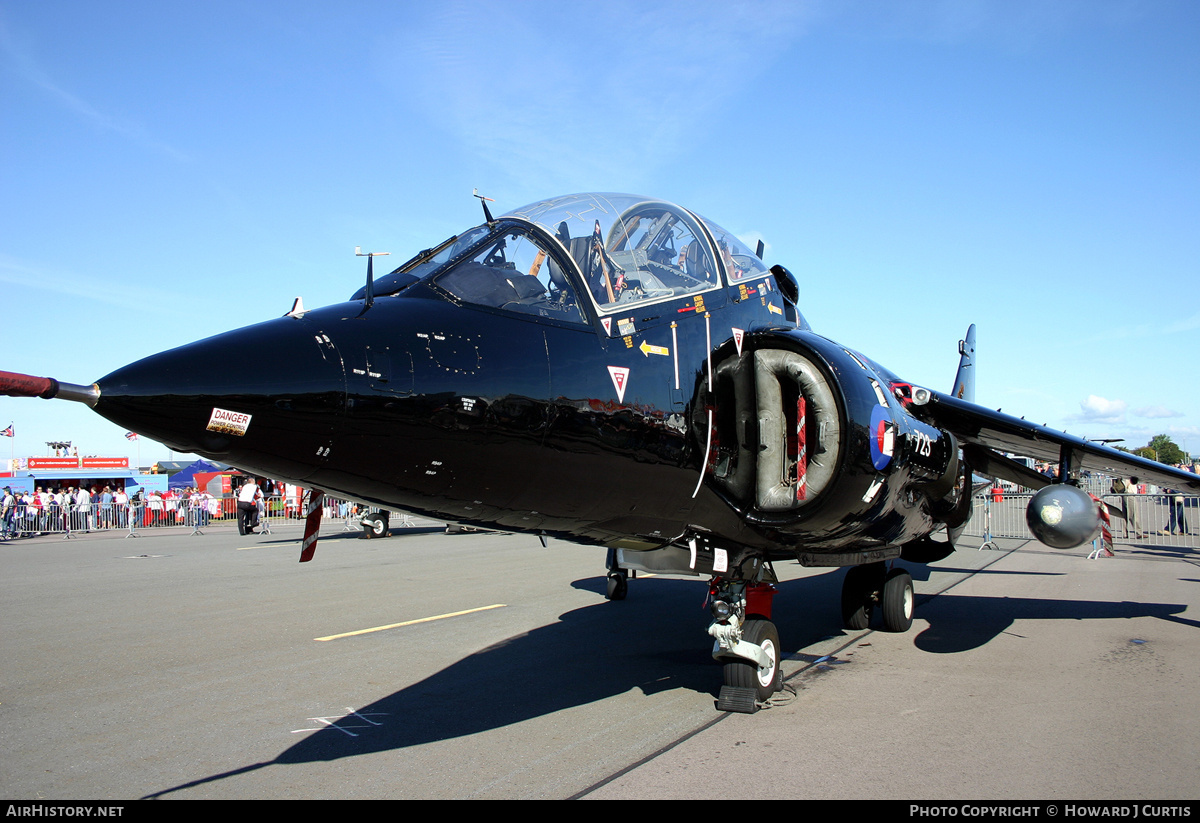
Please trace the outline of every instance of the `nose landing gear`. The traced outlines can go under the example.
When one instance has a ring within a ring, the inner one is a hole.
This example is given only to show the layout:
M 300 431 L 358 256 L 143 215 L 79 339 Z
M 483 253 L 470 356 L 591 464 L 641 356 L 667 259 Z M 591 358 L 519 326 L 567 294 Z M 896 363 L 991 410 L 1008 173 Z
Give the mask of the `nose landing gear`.
M 742 638 L 737 647 L 739 651 L 753 655 L 753 659 L 725 657 L 723 669 L 725 685 L 737 688 L 754 688 L 756 700 L 764 702 L 781 688 L 780 651 L 778 632 L 772 621 L 750 618 L 742 627 Z
M 749 585 L 744 581 L 716 579 L 710 588 L 710 608 L 714 619 L 708 630 L 715 640 L 712 657 L 723 664 L 724 683 L 717 704 L 718 710 L 752 713 L 782 688 L 781 649 L 777 628 L 770 620 L 771 599 L 776 592 L 774 585 L 763 582 Z

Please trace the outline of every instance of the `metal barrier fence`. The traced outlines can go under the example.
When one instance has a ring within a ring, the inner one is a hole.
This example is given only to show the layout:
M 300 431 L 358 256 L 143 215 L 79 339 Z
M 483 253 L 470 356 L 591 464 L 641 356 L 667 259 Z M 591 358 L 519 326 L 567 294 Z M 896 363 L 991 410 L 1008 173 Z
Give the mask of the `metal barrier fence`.
M 1141 495 L 1097 494 L 1109 508 L 1111 519 L 1110 529 L 1114 542 L 1140 545 L 1200 548 L 1200 496 L 1157 493 Z M 975 495 L 971 519 L 964 531 L 964 535 L 985 540 L 996 537 L 1013 538 L 1032 538 L 1025 521 L 1026 510 L 1033 493 L 988 492 Z M 1133 516 L 1132 520 L 1121 519 L 1115 512 L 1127 509 Z M 960 540 L 960 547 L 970 545 Z
M 202 533 L 201 529 L 215 524 L 236 525 L 238 520 L 237 498 L 196 497 L 192 498 L 140 499 L 123 504 L 94 502 L 85 506 L 62 504 L 33 505 L 21 500 L 0 521 L 0 539 L 61 533 L 67 538 L 78 532 L 122 530 L 130 536 L 142 531 L 169 528 L 189 528 L 194 533 Z M 284 521 L 304 522 L 306 501 L 274 496 L 265 499 L 259 509 L 260 533 L 270 533 L 271 525 Z M 369 510 L 361 504 L 325 497 L 323 516 L 327 522 L 342 518 L 345 531 L 361 530 L 357 520 Z
M 169 528 L 190 528 L 194 534 L 213 524 L 237 525 L 237 498 L 195 498 L 133 500 L 125 505 L 92 502 L 91 506 L 59 505 L 33 506 L 19 500 L 0 525 L 0 539 L 60 533 L 68 537 L 77 532 L 124 530 L 130 536 L 142 531 Z M 1200 548 L 1200 496 L 1157 493 L 1142 495 L 1097 495 L 1113 509 L 1127 509 L 1134 514 L 1132 522 L 1113 516 L 1110 524 L 1114 542 L 1144 545 Z M 1032 493 L 997 492 L 987 491 L 975 496 L 971 519 L 964 530 L 963 538 L 978 538 L 982 544 L 993 538 L 1031 538 L 1024 516 Z M 306 501 L 276 496 L 267 498 L 260 509 L 260 533 L 270 533 L 271 526 L 282 521 L 304 522 Z M 354 502 L 325 497 L 323 517 L 327 523 L 342 519 L 344 531 L 361 531 L 359 517 L 375 510 Z M 396 513 L 392 519 L 397 526 L 412 525 L 405 516 Z M 960 548 L 970 544 L 960 539 Z

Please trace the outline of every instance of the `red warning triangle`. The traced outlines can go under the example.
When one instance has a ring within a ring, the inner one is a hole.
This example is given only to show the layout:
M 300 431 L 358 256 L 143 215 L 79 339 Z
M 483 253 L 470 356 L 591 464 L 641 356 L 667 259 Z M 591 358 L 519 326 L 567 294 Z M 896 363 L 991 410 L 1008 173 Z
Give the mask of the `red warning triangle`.
M 619 367 L 609 366 L 607 367 L 617 393 L 619 402 L 623 402 L 624 395 L 628 380 L 630 369 L 625 367 Z

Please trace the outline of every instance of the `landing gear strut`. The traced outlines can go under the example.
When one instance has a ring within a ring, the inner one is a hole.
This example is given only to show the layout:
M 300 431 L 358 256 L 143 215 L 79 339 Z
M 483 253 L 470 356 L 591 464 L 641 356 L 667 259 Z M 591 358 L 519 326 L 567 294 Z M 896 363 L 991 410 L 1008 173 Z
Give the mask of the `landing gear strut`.
M 723 666 L 724 683 L 717 704 L 718 710 L 746 712 L 757 711 L 757 705 L 771 698 L 782 686 L 780 642 L 777 629 L 770 620 L 771 600 L 776 588 L 764 579 L 769 572 L 765 566 L 756 583 L 718 578 L 710 586 L 710 605 L 713 621 L 708 630 L 715 640 L 713 655 Z
M 868 628 L 873 611 L 879 607 L 884 630 L 891 632 L 906 632 L 911 626 L 913 617 L 914 591 L 911 575 L 903 569 L 897 568 L 888 571 L 884 562 L 851 567 L 844 578 L 841 601 L 842 616 L 845 626 L 852 630 L 862 630 Z

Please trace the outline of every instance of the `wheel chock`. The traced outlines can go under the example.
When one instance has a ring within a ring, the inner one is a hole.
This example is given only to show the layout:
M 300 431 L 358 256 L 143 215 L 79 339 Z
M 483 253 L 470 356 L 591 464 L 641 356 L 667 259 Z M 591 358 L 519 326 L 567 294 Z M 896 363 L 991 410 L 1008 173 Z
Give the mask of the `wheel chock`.
M 723 685 L 720 690 L 716 706 L 718 711 L 724 711 L 744 713 L 755 713 L 758 709 L 756 698 L 756 690 L 751 687 L 739 687 Z

